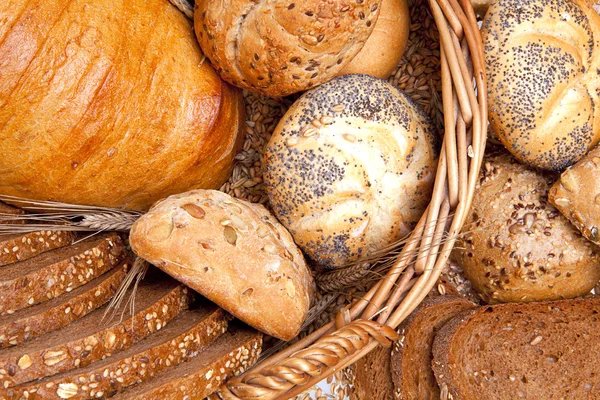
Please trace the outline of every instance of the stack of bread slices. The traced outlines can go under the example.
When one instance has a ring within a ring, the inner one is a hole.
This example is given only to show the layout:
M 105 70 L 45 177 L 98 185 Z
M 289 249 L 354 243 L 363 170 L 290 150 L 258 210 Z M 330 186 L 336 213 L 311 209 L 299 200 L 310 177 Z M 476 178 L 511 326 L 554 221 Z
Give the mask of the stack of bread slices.
M 121 237 L 115 233 L 104 233 L 84 238 L 70 232 L 41 231 L 11 235 L 0 235 L 0 399 L 87 399 L 113 397 L 121 399 L 175 399 L 204 398 L 213 392 L 224 379 L 242 373 L 257 360 L 262 344 L 262 334 L 237 322 L 232 322 L 229 314 L 156 269 L 149 270 L 144 279 L 132 287 L 118 306 L 109 308 L 110 302 L 124 280 L 132 263 Z M 1 214 L 22 212 L 0 203 Z

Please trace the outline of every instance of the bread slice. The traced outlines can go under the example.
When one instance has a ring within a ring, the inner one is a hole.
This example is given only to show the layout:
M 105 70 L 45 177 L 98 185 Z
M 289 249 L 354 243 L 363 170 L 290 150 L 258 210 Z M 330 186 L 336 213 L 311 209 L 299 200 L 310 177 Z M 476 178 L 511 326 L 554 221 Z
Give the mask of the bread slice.
M 119 264 L 125 255 L 123 244 L 119 236 L 115 232 L 88 239 L 77 244 L 42 254 L 28 260 L 0 267 L 0 315 L 9 313 L 49 300 L 83 285 Z
M 114 400 L 176 400 L 203 399 L 215 391 L 222 382 L 247 370 L 258 360 L 262 346 L 262 334 L 255 330 L 235 324 L 236 326 L 232 327 L 212 344 L 195 356 L 192 360 L 165 371 L 158 375 L 153 379 L 130 388 L 111 398 Z
M 400 340 L 395 344 L 391 354 L 391 372 L 394 385 L 394 398 L 400 400 L 440 400 L 440 390 L 436 382 L 431 365 L 433 357 L 432 350 L 435 335 L 447 321 L 462 311 L 474 309 L 476 305 L 461 297 L 451 296 L 437 296 L 426 298 L 408 318 L 399 326 Z
M 0 316 L 0 349 L 19 344 L 49 332 L 59 329 L 76 320 L 83 317 L 108 302 L 115 293 L 127 274 L 131 262 L 128 258 L 118 267 L 80 287 L 68 293 L 48 301 L 22 310 L 15 313 Z
M 72 244 L 76 237 L 75 232 L 63 231 L 39 231 L 16 234 L 6 234 L 0 235 L 0 266 L 26 260 L 44 252 L 52 250 Z
M 228 315 L 221 309 L 211 304 L 199 309 L 186 311 L 177 317 L 163 329 L 155 333 L 124 351 L 100 361 L 93 363 L 86 367 L 7 389 L 0 389 L 0 397 L 4 396 L 8 399 L 31 399 L 58 400 L 68 398 L 73 400 L 98 398 L 109 395 L 123 388 L 149 380 L 162 371 L 174 367 L 187 360 L 226 331 L 228 322 Z
M 456 400 L 553 399 L 600 399 L 600 375 L 597 361 L 600 357 L 600 298 L 570 300 L 522 304 L 504 304 L 484 307 L 460 314 L 443 327 L 435 338 L 433 349 L 434 357 L 433 368 L 443 393 Z
M 0 387 L 8 387 L 88 365 L 101 359 L 128 348 L 153 333 L 163 328 L 175 317 L 188 308 L 192 301 L 192 295 L 186 287 L 162 273 L 155 273 L 141 282 L 136 292 L 133 316 L 129 305 L 124 304 L 114 313 L 115 317 L 110 320 L 111 314 L 105 315 L 107 306 L 101 308 L 59 330 L 44 335 L 18 346 L 12 347 L 0 352 Z

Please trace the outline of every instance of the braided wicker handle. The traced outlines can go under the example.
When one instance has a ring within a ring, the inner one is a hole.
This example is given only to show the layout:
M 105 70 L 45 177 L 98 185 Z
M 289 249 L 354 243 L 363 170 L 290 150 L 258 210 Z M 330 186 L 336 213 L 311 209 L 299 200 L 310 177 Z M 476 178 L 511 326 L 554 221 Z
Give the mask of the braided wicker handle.
M 340 369 L 352 364 L 380 344 L 386 345 L 396 338 L 395 329 L 417 306 L 432 289 L 447 261 L 457 236 L 462 228 L 472 200 L 485 148 L 487 128 L 487 106 L 483 46 L 472 4 L 469 0 L 428 0 L 440 34 L 441 70 L 445 133 L 431 202 L 392 268 L 366 295 L 349 309 L 343 309 L 335 320 L 288 348 L 267 359 L 243 375 L 225 383 L 210 399 L 235 400 L 278 400 L 293 397 Z

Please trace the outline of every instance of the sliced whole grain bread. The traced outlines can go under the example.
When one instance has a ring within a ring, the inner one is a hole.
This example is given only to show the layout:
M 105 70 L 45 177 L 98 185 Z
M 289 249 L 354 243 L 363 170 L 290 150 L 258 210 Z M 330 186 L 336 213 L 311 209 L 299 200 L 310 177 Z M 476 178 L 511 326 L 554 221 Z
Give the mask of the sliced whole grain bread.
M 102 307 L 58 330 L 43 335 L 23 344 L 0 351 L 0 386 L 5 388 L 88 365 L 94 362 L 128 348 L 153 333 L 163 328 L 168 322 L 188 308 L 193 299 L 192 292 L 165 274 L 153 269 L 151 274 L 140 283 L 136 291 L 133 317 L 130 305 L 124 303 L 112 314 L 106 312 L 108 306 Z
M 455 400 L 554 399 L 600 399 L 600 369 L 597 364 L 600 357 L 600 298 L 579 299 L 522 304 L 504 304 L 480 307 L 476 310 L 461 313 L 446 324 L 436 336 L 433 348 L 434 358 L 433 367 L 438 382 L 444 395 Z
M 106 396 L 124 388 L 151 379 L 160 372 L 178 365 L 190 359 L 195 353 L 204 348 L 226 331 L 229 317 L 223 310 L 210 303 L 198 309 L 185 311 L 171 321 L 166 327 L 119 353 L 85 367 L 6 389 L 0 389 L 0 395 L 10 399 L 41 399 L 45 400 L 69 398 L 75 400 L 91 399 Z
M 0 266 L 26 260 L 36 256 L 39 254 L 69 245 L 73 243 L 77 236 L 74 232 L 64 231 L 37 231 L 33 232 L 14 234 L 6 234 L 0 235 Z
M 59 329 L 76 320 L 83 317 L 109 301 L 115 293 L 126 276 L 132 260 L 126 259 L 117 267 L 84 285 L 49 301 L 13 313 L 0 316 L 0 349 L 20 344 L 43 334 Z
M 391 369 L 391 353 L 393 348 L 378 347 L 356 362 L 354 366 L 354 376 L 353 383 L 354 389 L 350 396 L 351 400 L 377 399 L 378 400 L 391 400 L 395 398 L 394 393 L 394 384 L 392 380 Z M 451 281 L 443 273 L 438 279 L 437 283 L 428 295 L 428 299 L 432 297 L 455 296 L 460 296 L 459 292 Z
M 244 327 L 235 322 L 228 331 L 207 348 L 198 353 L 192 360 L 160 373 L 153 379 L 127 389 L 111 399 L 116 400 L 176 400 L 203 399 L 215 391 L 221 383 L 230 378 L 242 374 L 258 360 L 262 346 L 262 334 L 252 328 Z
M 52 299 L 83 285 L 118 265 L 126 255 L 122 241 L 118 234 L 110 233 L 94 237 L 73 245 L 41 254 L 28 260 L 0 267 L 0 315 L 9 314 L 21 309 Z
M 440 389 L 437 384 L 431 365 L 433 357 L 432 348 L 435 336 L 445 323 L 460 312 L 478 307 L 464 298 L 455 296 L 436 296 L 426 298 L 404 322 L 399 327 L 400 340 L 395 343 L 391 355 L 391 373 L 394 386 L 394 398 L 398 400 L 440 400 Z

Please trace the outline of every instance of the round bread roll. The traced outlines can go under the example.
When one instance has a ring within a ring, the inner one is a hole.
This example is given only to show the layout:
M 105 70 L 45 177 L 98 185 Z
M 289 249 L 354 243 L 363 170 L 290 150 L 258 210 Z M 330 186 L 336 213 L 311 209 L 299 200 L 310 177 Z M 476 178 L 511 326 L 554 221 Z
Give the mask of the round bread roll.
M 482 169 L 482 174 L 474 195 L 471 211 L 465 223 L 464 234 L 457 242 L 453 255 L 457 262 L 462 265 L 465 275 L 483 300 L 490 303 L 507 302 L 526 302 L 572 298 L 588 293 L 600 279 L 600 249 L 582 237 L 578 230 L 548 202 L 548 191 L 556 178 L 554 174 L 537 172 L 522 165 L 507 154 L 488 158 Z
M 189 21 L 166 0 L 145 1 L 133 0 L 56 0 L 50 1 L 33 0 L 22 2 L 0 2 L 0 164 L 0 193 L 33 199 L 145 210 L 158 199 L 193 188 L 217 188 L 231 175 L 234 159 L 242 139 L 244 106 L 241 93 L 223 82 L 208 63 L 204 62 Z
M 386 81 L 364 75 L 346 75 L 337 78 L 306 93 L 289 109 L 276 128 L 265 150 L 265 184 L 274 213 L 306 254 L 323 266 L 338 267 L 347 265 L 374 254 L 410 232 L 422 214 L 429 201 L 437 164 L 436 138 L 430 120 L 408 97 Z
M 600 16 L 582 0 L 542 0 L 538 1 L 496 0 L 490 7 L 486 15 L 482 32 L 484 43 L 487 68 L 489 109 L 491 123 L 504 145 L 519 161 L 538 168 L 550 170 L 561 170 L 574 163 L 600 140 Z
M 404 54 L 408 38 L 410 25 L 411 24 L 407 0 L 384 0 L 381 6 L 381 10 L 374 29 L 362 49 L 338 75 L 353 74 L 366 74 L 380 78 L 387 79 L 398 65 Z
M 196 190 L 170 197 L 156 204 L 133 225 L 130 235 L 130 243 L 135 253 L 228 311 L 236 317 L 263 332 L 284 340 L 290 340 L 298 334 L 307 314 L 313 296 L 314 284 L 302 254 L 293 241 L 290 235 L 262 205 L 241 201 L 219 191 L 207 190 Z
M 225 80 L 239 87 L 271 96 L 282 96 L 306 90 L 331 79 L 361 50 L 373 30 L 380 11 L 381 0 L 306 0 L 302 1 L 274 0 L 257 2 L 253 0 L 197 0 L 194 17 L 196 34 L 202 50 Z

